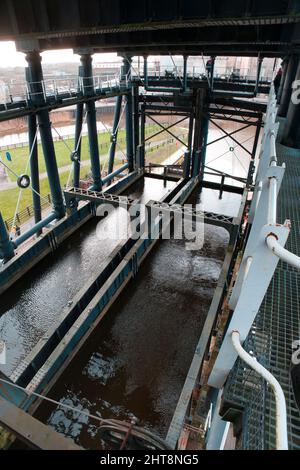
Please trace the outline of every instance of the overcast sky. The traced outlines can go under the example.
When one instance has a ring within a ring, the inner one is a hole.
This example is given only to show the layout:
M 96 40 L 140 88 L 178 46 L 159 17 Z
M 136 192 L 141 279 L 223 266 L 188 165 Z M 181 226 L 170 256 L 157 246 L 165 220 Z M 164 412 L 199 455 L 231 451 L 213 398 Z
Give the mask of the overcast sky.
M 4 67 L 25 66 L 27 65 L 24 54 L 16 51 L 14 42 L 0 42 L 0 67 Z M 79 55 L 74 55 L 72 50 L 57 50 L 55 51 L 48 51 L 42 53 L 43 63 L 51 63 L 74 62 L 79 62 Z M 94 54 L 94 61 L 97 62 L 102 60 L 108 62 L 116 60 L 117 56 L 116 54 Z

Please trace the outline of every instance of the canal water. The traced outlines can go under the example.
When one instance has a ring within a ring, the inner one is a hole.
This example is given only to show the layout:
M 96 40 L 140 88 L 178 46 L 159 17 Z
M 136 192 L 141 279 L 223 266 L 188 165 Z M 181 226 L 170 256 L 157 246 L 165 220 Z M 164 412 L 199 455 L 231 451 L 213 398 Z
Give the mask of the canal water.
M 7 364 L 0 364 L 0 369 L 9 376 L 22 359 L 31 351 L 33 347 L 49 328 L 79 290 L 100 267 L 119 242 L 119 240 L 113 238 L 114 232 L 110 235 L 120 218 L 124 219 L 123 224 L 124 232 L 127 226 L 124 211 L 116 208 L 108 217 L 100 222 L 101 229 L 105 230 L 106 236 L 105 240 L 98 240 L 96 229 L 100 219 L 96 218 L 88 222 L 64 242 L 54 254 L 48 256 L 43 260 L 4 294 L 0 298 L 0 338 L 5 341 L 7 351 L 6 358 Z M 129 191 L 129 196 L 144 203 L 154 198 L 159 199 L 168 191 L 174 187 L 175 182 L 168 182 L 165 188 L 163 181 L 146 178 L 144 184 L 141 180 Z
M 198 251 L 186 250 L 185 240 L 160 240 L 140 269 L 136 278 L 130 282 L 104 318 L 71 362 L 48 394 L 52 398 L 75 408 L 75 412 L 47 403 L 43 404 L 36 414 L 38 418 L 63 434 L 72 438 L 82 447 L 98 450 L 102 446 L 97 433 L 98 423 L 81 414 L 79 410 L 105 418 L 113 418 L 125 420 L 135 417 L 141 425 L 165 436 L 174 411 L 210 305 L 226 251 L 229 236 L 224 229 L 205 225 L 205 240 L 203 248 Z M 204 203 L 204 209 L 209 211 L 216 210 L 216 192 L 206 188 L 197 199 Z M 225 214 L 236 215 L 240 205 L 240 196 L 235 195 L 226 204 Z M 223 206 L 222 200 L 218 207 Z

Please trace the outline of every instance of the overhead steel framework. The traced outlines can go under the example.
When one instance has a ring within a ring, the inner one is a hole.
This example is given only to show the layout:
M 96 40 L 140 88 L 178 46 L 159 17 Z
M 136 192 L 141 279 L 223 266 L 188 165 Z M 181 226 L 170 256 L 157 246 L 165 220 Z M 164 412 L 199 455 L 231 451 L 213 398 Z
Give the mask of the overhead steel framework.
M 7 0 L 1 15 L 0 40 L 36 40 L 39 49 L 52 49 L 64 47 L 94 47 L 95 51 L 124 52 L 134 55 L 161 53 L 192 54 L 199 54 L 199 50 L 206 54 L 231 54 L 255 55 L 259 52 L 272 56 L 290 52 L 297 44 L 300 35 L 295 23 L 299 22 L 300 5 L 296 0 L 285 2 L 280 0 L 268 1 L 211 0 L 207 2 L 195 2 L 191 0 L 183 0 L 165 3 L 154 0 L 130 0 L 125 2 L 121 0 L 113 0 L 108 3 L 102 0 L 90 0 L 88 9 L 84 0 L 66 0 L 62 1 L 44 0 L 37 2 L 33 0 L 21 1 Z

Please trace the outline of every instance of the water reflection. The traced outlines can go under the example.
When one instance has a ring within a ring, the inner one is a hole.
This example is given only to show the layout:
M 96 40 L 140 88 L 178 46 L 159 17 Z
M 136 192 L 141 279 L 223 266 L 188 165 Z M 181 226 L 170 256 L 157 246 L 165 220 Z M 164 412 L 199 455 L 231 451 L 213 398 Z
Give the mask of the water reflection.
M 44 259 L 1 297 L 0 312 L 0 337 L 7 342 L 7 364 L 0 366 L 4 373 L 9 374 L 13 371 L 23 357 L 30 352 L 33 347 L 46 331 L 50 328 L 57 317 L 101 265 L 117 245 L 118 240 L 109 236 L 109 231 L 113 229 L 118 222 L 126 233 L 127 214 L 116 208 L 110 216 L 99 223 L 107 232 L 107 238 L 103 240 L 97 239 L 96 228 L 100 219 L 95 218 L 84 225 L 73 235 L 64 242 L 55 253 Z M 162 181 L 145 178 L 145 182 L 138 182 L 130 193 L 130 197 L 141 198 L 142 202 L 146 202 L 153 197 L 159 199 L 176 184 L 170 181 L 165 188 Z
M 77 355 L 64 372 L 49 394 L 57 400 L 64 400 L 72 393 L 83 406 L 89 403 L 89 412 L 107 418 L 128 419 L 133 416 L 137 418 L 140 424 L 157 432 L 162 436 L 166 434 L 192 358 L 196 344 L 203 326 L 220 272 L 228 241 L 228 233 L 220 227 L 205 226 L 205 246 L 199 251 L 186 251 L 185 240 L 166 240 L 159 242 L 152 255 L 146 259 L 134 281 L 129 284 Z M 102 448 L 97 433 L 98 424 L 92 420 L 82 425 L 81 432 L 76 441 L 86 448 Z M 57 429 L 55 407 L 51 407 L 47 404 L 39 409 L 37 417 Z M 205 210 L 213 210 L 214 201 L 210 199 L 211 190 L 206 190 L 196 199 L 205 198 Z M 240 197 L 232 201 L 228 210 L 229 215 L 236 215 L 240 202 Z

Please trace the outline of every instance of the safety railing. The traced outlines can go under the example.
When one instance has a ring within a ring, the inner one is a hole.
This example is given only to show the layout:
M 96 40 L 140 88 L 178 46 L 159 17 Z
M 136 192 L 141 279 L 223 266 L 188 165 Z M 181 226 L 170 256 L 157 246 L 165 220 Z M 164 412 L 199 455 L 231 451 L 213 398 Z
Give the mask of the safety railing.
M 209 378 L 209 384 L 221 389 L 225 383 L 230 372 L 233 368 L 238 356 L 267 381 L 275 393 L 276 409 L 276 432 L 277 448 L 287 448 L 287 430 L 285 397 L 280 385 L 272 374 L 268 371 L 243 349 L 240 343 L 245 341 L 250 331 L 280 259 L 300 270 L 300 258 L 286 249 L 284 246 L 290 232 L 290 221 L 285 221 L 283 225 L 277 222 L 277 198 L 285 170 L 285 164 L 278 166 L 276 147 L 276 139 L 279 125 L 276 121 L 277 106 L 273 87 L 272 85 L 266 116 L 260 156 L 253 196 L 249 214 L 249 220 L 251 227 L 235 283 L 229 301 L 229 305 L 233 312 L 218 355 Z
M 275 377 L 252 356 L 243 348 L 240 342 L 240 335 L 238 331 L 232 331 L 232 343 L 239 357 L 255 371 L 268 382 L 272 389 L 275 397 L 276 407 L 276 450 L 288 450 L 287 424 L 287 415 L 285 397 L 282 389 L 279 383 Z
M 257 77 L 255 71 L 247 69 L 248 68 L 237 69 L 233 66 L 229 66 L 219 65 L 217 59 L 214 68 L 214 77 L 217 79 L 232 81 L 255 82 Z M 165 78 L 183 79 L 183 63 L 176 65 L 154 63 L 148 62 L 148 76 L 158 79 Z M 200 59 L 200 65 L 187 64 L 187 77 L 190 79 L 205 79 L 206 75 L 206 67 L 207 57 L 201 63 Z M 272 80 L 272 71 L 262 69 L 259 80 L 269 82 Z M 143 63 L 138 65 L 133 65 L 132 76 L 143 76 Z
M 8 232 L 10 232 L 14 223 L 21 224 L 19 225 L 23 224 L 31 219 L 34 215 L 34 208 L 32 204 L 27 206 L 22 210 L 16 213 L 15 217 L 11 217 L 5 220 L 4 222 Z M 51 195 L 47 193 L 47 196 L 43 197 L 41 200 L 41 209 L 43 209 L 47 208 L 51 206 Z
M 120 72 L 113 74 L 106 74 L 90 77 L 69 76 L 69 77 L 51 79 L 47 78 L 41 81 L 35 82 L 19 82 L 0 85 L 0 104 L 7 105 L 24 101 L 27 103 L 34 97 L 39 97 L 45 101 L 50 97 L 56 98 L 63 95 L 71 97 L 79 93 L 83 93 L 84 89 L 91 89 L 97 92 L 107 91 L 112 91 L 121 86 Z M 122 82 L 122 86 L 128 87 L 128 77 L 126 76 Z
M 90 89 L 98 91 L 102 91 L 113 90 L 118 87 L 127 87 L 130 73 L 135 77 L 143 76 L 143 60 L 138 63 L 134 62 L 130 71 L 126 76 L 122 76 L 122 70 L 116 63 L 116 72 L 108 74 L 101 74 L 90 77 L 69 76 L 54 78 L 45 78 L 43 81 L 26 83 L 22 82 L 13 82 L 0 85 L 0 103 L 4 106 L 22 101 L 28 102 L 32 97 L 41 96 L 44 101 L 49 97 L 57 97 L 61 95 L 72 96 L 79 92 Z M 183 79 L 184 70 L 183 63 L 178 64 L 170 59 L 170 64 L 148 63 L 148 76 L 158 78 L 156 79 L 167 78 Z M 238 70 L 231 66 L 224 65 L 216 59 L 214 70 L 214 78 L 230 81 L 235 80 L 248 81 L 256 81 L 256 75 L 251 73 L 245 69 Z M 199 59 L 200 65 L 187 64 L 187 77 L 191 79 L 206 79 L 206 64 L 207 58 Z M 271 71 L 262 70 L 260 77 L 260 81 L 266 81 L 270 82 L 272 78 Z

